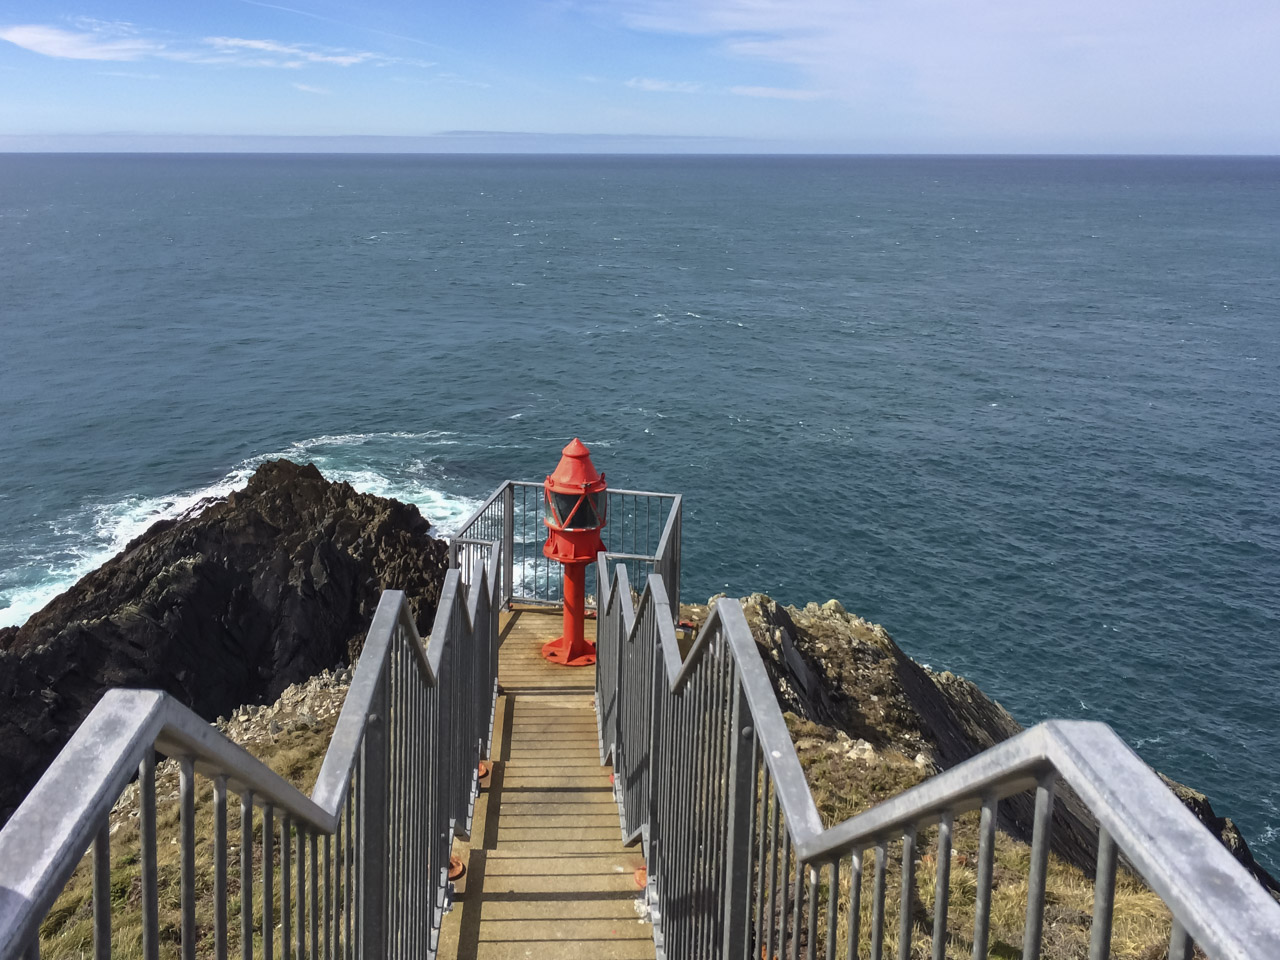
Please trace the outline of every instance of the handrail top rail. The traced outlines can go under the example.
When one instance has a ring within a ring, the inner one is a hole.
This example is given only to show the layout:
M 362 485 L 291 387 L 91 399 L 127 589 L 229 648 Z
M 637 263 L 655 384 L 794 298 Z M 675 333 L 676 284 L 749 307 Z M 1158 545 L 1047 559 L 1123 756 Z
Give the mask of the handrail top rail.
M 623 488 L 606 487 L 606 493 L 630 496 L 664 498 L 674 499 L 679 498 L 683 495 L 677 493 L 635 490 Z M 494 494 L 498 493 L 508 484 L 543 488 L 544 480 L 507 480 Z

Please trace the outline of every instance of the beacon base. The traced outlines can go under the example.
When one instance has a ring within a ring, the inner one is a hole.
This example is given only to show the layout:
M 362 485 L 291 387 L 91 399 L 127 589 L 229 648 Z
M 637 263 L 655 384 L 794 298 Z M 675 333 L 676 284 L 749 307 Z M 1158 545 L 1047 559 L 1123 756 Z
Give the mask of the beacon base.
M 573 643 L 563 636 L 545 644 L 541 648 L 541 655 L 549 661 L 566 666 L 588 666 L 596 663 L 596 644 L 584 640 L 579 643 Z

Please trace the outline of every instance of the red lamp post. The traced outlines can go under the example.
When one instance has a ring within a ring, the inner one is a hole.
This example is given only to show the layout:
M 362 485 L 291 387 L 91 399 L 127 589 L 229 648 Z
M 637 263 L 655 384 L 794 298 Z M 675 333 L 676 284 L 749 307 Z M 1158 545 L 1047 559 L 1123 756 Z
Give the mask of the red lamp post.
M 584 640 L 585 590 L 586 568 L 604 548 L 599 532 L 606 523 L 607 489 L 605 478 L 593 465 L 587 448 L 576 438 L 562 450 L 562 457 L 555 471 L 546 478 L 544 489 L 547 511 L 545 522 L 549 532 L 543 555 L 563 564 L 564 598 L 562 636 L 542 646 L 542 655 L 550 661 L 570 666 L 587 666 L 596 662 L 595 643 Z

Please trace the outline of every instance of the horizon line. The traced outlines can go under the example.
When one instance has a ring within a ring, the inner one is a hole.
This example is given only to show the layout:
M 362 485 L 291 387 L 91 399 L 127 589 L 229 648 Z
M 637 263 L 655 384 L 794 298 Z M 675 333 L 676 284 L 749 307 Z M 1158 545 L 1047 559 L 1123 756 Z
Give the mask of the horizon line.
M 670 155 L 838 156 L 1063 157 L 1233 157 L 1263 159 L 1280 157 L 1280 152 L 1252 151 L 1216 152 L 1194 149 L 1129 150 L 1063 149 L 958 149 L 913 147 L 856 147 L 852 144 L 815 141 L 785 142 L 770 138 L 677 134 L 601 134 L 466 130 L 453 130 L 427 134 L 233 134 L 104 132 L 100 133 L 0 134 L 0 154 L 128 153 L 133 154 L 373 154 L 394 155 L 471 154 L 486 155 Z

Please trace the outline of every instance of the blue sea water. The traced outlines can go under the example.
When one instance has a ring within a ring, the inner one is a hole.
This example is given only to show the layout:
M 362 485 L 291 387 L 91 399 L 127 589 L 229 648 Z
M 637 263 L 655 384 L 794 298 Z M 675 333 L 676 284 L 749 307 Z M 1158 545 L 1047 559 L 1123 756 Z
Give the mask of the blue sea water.
M 1280 468 L 1280 160 L 1201 158 L 738 158 L 295 156 L 9 156 L 0 156 L 0 624 L 24 618 L 155 520 L 236 486 L 267 456 L 312 460 L 329 476 L 415 502 L 445 532 L 505 477 L 540 479 L 570 436 L 581 435 L 614 485 L 685 493 L 685 598 L 764 591 L 793 603 L 832 598 L 884 626 L 917 659 L 970 676 L 1025 723 L 1056 716 L 1107 720 L 1155 767 L 1207 791 L 1272 865 L 1280 864 L 1280 664 L 1280 528 L 1276 492 Z

